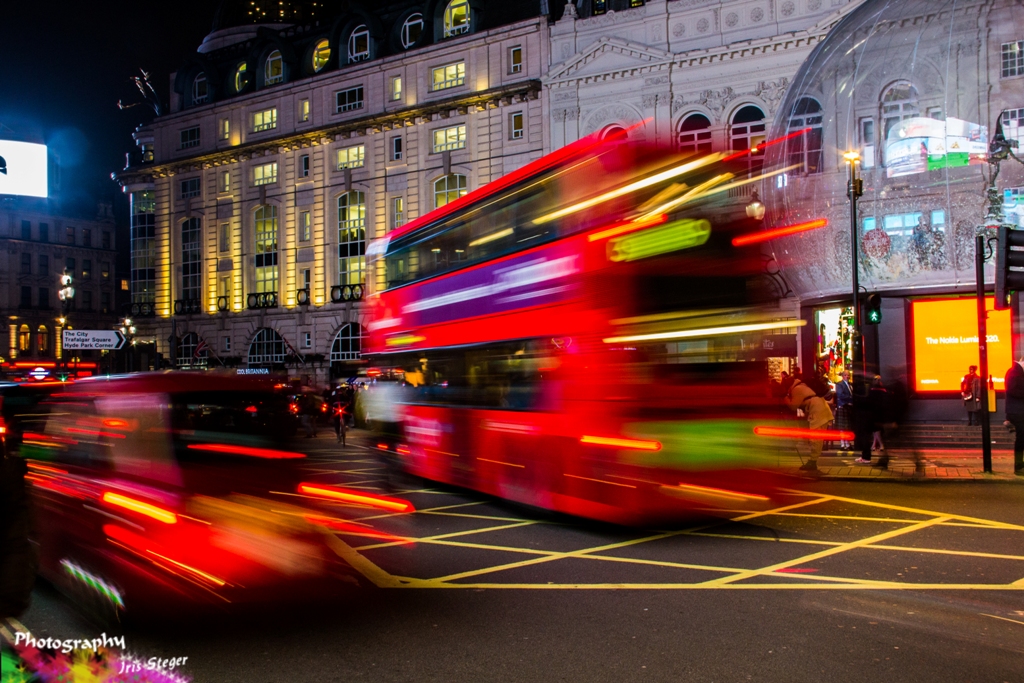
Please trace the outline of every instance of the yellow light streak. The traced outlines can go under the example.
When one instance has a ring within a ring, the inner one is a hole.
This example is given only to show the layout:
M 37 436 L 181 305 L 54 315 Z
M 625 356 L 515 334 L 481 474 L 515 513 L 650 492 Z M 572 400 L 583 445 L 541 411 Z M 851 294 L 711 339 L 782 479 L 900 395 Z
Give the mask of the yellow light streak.
M 580 438 L 580 442 L 586 444 L 599 445 L 642 450 L 656 451 L 661 449 L 661 444 L 657 441 L 604 437 L 589 435 L 585 435 Z
M 624 484 L 586 477 L 564 473 L 563 476 L 571 478 L 605 484 L 621 487 L 636 489 L 637 487 L 633 485 Z
M 513 234 L 513 228 L 506 228 L 469 242 L 468 246 L 472 247 L 491 242 Z
M 714 153 L 700 159 L 682 164 L 678 166 L 592 198 L 540 217 L 532 221 L 537 226 L 565 216 L 581 211 L 624 195 L 629 194 L 676 177 L 710 164 L 723 158 L 721 153 Z
M 604 343 L 617 343 L 674 339 L 711 336 L 719 336 L 771 329 L 800 327 L 807 323 L 803 320 L 789 320 L 783 321 L 714 327 L 689 330 L 680 330 L 668 332 L 632 335 L 604 338 Z
M 701 196 L 706 192 L 716 185 L 729 180 L 735 177 L 731 172 L 719 175 L 692 188 L 681 196 L 667 202 L 651 210 L 643 215 L 642 219 L 655 215 L 668 212 L 692 200 L 693 198 Z

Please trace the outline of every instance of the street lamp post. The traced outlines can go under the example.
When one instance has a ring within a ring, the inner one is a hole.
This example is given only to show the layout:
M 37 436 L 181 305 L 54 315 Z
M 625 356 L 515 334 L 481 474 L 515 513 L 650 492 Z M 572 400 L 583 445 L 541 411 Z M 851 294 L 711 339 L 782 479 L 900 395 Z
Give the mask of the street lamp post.
M 134 352 L 134 336 L 136 333 L 136 329 L 131 318 L 127 317 L 122 320 L 120 331 L 125 338 L 126 342 L 125 346 L 125 350 L 128 355 L 128 360 L 126 366 L 126 373 L 132 372 L 132 356 Z
M 856 378 L 854 369 L 859 359 L 863 364 L 863 355 L 861 331 L 861 315 L 859 301 L 859 275 L 857 207 L 857 199 L 863 195 L 863 180 L 858 176 L 857 165 L 860 160 L 860 155 L 855 151 L 847 151 L 843 156 L 849 165 L 850 172 L 847 190 L 847 195 L 850 200 L 851 245 L 852 267 L 852 287 L 854 318 L 854 328 L 852 336 L 854 368 L 850 368 L 852 378 Z M 866 368 L 862 367 L 862 374 L 866 376 Z
M 68 312 L 76 291 L 73 286 L 73 276 L 65 269 L 60 278 L 61 287 L 58 291 L 58 297 L 61 302 L 62 314 L 60 319 L 61 329 L 61 363 L 66 374 L 67 369 L 66 353 L 63 341 L 63 331 L 67 328 Z

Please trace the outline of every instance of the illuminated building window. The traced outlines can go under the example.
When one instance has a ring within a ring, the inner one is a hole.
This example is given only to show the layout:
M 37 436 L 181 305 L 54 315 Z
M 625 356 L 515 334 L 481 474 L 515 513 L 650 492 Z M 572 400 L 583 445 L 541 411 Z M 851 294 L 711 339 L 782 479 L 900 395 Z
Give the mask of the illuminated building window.
M 403 24 L 401 32 L 401 42 L 404 48 L 408 49 L 414 46 L 421 38 L 424 26 L 424 21 L 422 13 L 414 13 L 409 16 Z
M 443 35 L 446 38 L 468 33 L 470 29 L 470 6 L 468 0 L 452 0 L 448 4 L 444 12 L 443 20 L 444 24 L 444 30 Z
M 28 353 L 31 348 L 31 331 L 28 325 L 22 323 L 18 330 L 18 350 L 24 353 Z
M 891 131 L 899 126 L 902 121 L 919 116 L 918 95 L 916 88 L 910 83 L 906 81 L 900 81 L 889 86 L 883 94 L 880 103 L 880 110 L 882 125 L 882 130 L 880 138 L 880 142 L 885 145 Z
M 1024 136 L 1024 108 L 1019 108 L 1005 110 L 1000 117 L 1000 121 L 1002 125 L 1004 137 L 1008 140 L 1016 140 L 1020 141 Z
M 875 165 L 875 152 L 876 148 L 875 139 L 875 121 L 873 117 L 862 117 L 859 121 L 858 129 L 861 158 L 861 164 L 863 168 L 873 168 Z
M 391 138 L 391 155 L 390 153 L 391 160 L 401 160 L 403 157 L 402 136 L 395 136 Z
M 361 144 L 359 145 L 337 150 L 337 168 L 339 169 L 362 167 L 364 164 L 365 146 Z
M 391 78 L 391 99 L 394 101 L 401 100 L 402 96 L 402 80 L 401 76 L 396 76 Z
M 356 87 L 336 92 L 336 113 L 344 112 L 359 109 L 363 107 L 363 86 Z
M 361 345 L 364 334 L 362 326 L 357 323 L 347 323 L 340 328 L 333 342 L 330 357 L 330 362 L 336 362 L 354 360 L 358 360 L 361 355 Z
M 1001 44 L 1001 76 L 1005 78 L 1024 74 L 1024 41 L 1015 41 Z
M 259 365 L 279 364 L 284 362 L 286 353 L 286 347 L 284 339 L 274 330 L 270 328 L 261 328 L 254 336 L 249 348 L 247 361 L 250 366 Z
M 221 174 L 221 183 L 220 189 L 221 193 L 229 193 L 231 190 L 231 176 L 230 171 L 225 170 Z
M 629 0 L 628 5 L 629 8 L 633 8 L 640 7 L 644 5 L 644 0 Z
M 466 145 L 466 128 L 465 124 L 461 124 L 454 126 L 433 130 L 433 152 L 436 153 L 448 150 L 463 149 Z
M 300 237 L 300 241 L 311 241 L 311 211 L 302 211 L 300 214 L 300 223 L 299 227 Z
M 254 175 L 253 184 L 257 186 L 269 184 L 277 182 L 277 162 L 272 162 L 254 167 Z
M 366 25 L 360 25 L 353 30 L 349 37 L 348 44 L 348 62 L 353 63 L 369 59 L 370 55 L 370 37 L 368 29 Z
M 180 197 L 183 199 L 200 196 L 201 192 L 201 179 L 198 177 L 182 180 L 180 183 Z
M 183 149 L 199 146 L 200 142 L 200 129 L 197 125 L 180 131 L 180 148 Z
M 338 201 L 339 280 L 339 284 L 344 285 L 363 284 L 365 269 L 365 196 L 363 192 L 351 191 L 339 196 Z
M 752 150 L 765 141 L 766 126 L 764 113 L 759 107 L 748 105 L 741 108 L 734 114 L 730 130 L 731 148 L 734 151 Z M 752 152 L 746 156 L 749 175 L 757 175 L 763 166 L 764 156 L 763 148 L 759 148 L 757 152 Z
M 308 154 L 306 155 L 301 155 L 299 161 L 299 173 L 300 177 L 308 177 L 310 173 L 310 158 Z
M 513 140 L 522 139 L 524 136 L 525 131 L 524 126 L 524 117 L 523 112 L 514 112 L 509 115 L 509 138 Z
M 269 205 L 259 206 L 254 215 L 255 255 L 255 293 L 276 293 L 278 289 L 278 268 L 277 231 L 278 226 L 277 207 Z
M 158 253 L 158 247 L 155 232 L 155 195 L 151 190 L 131 193 L 130 237 L 131 241 L 131 277 L 130 282 L 131 300 L 132 304 L 155 304 L 156 296 L 156 268 Z
M 329 62 L 331 53 L 330 43 L 328 39 L 323 39 L 318 41 L 313 51 L 312 58 L 312 66 L 314 72 L 319 72 L 327 66 Z
M 312 334 L 309 332 L 305 332 L 303 335 L 303 348 L 312 348 Z
M 283 60 L 280 51 L 274 50 L 268 56 L 265 62 L 264 77 L 264 85 L 271 85 L 283 82 L 284 80 Z
M 276 107 L 254 113 L 253 118 L 253 132 L 260 132 L 276 128 L 277 112 Z
M 205 103 L 209 101 L 209 92 L 207 79 L 204 72 L 196 76 L 193 82 L 192 93 L 192 101 L 193 105 Z
M 202 264 L 201 251 L 201 223 L 199 218 L 188 218 L 181 225 L 181 266 L 182 270 L 181 283 L 181 299 L 188 301 L 195 301 L 201 299 L 201 268 Z
M 681 153 L 710 153 L 712 149 L 712 140 L 711 123 L 707 117 L 696 112 L 684 118 L 679 125 L 679 148 Z
M 235 91 L 240 92 L 245 88 L 248 83 L 248 79 L 247 66 L 246 62 L 241 62 L 236 66 L 234 81 Z
M 604 15 L 607 11 L 607 0 L 592 0 L 592 15 Z
M 91 275 L 92 267 L 92 263 L 91 259 L 83 259 L 82 266 L 81 274 L 82 278 L 89 278 Z
M 436 179 L 433 184 L 434 190 L 434 208 L 438 208 L 467 194 L 467 181 L 466 176 L 459 174 L 450 174 Z
M 226 118 L 225 119 L 221 119 L 220 126 L 221 139 L 226 140 L 230 140 L 230 120 Z
M 110 262 L 100 262 L 100 268 L 101 278 L 105 280 L 109 279 L 110 275 Z
M 509 49 L 509 73 L 512 74 L 521 73 L 523 69 L 523 51 L 521 46 L 515 46 Z
M 455 87 L 463 85 L 465 81 L 465 62 L 459 62 L 431 69 L 432 73 L 431 89 L 434 91 Z
M 310 103 L 308 99 L 300 99 L 299 114 L 299 118 L 300 122 L 305 122 L 309 121 L 310 117 Z
M 404 201 L 403 197 L 394 197 L 392 200 L 392 216 L 391 227 L 396 228 L 404 224 Z
M 37 342 L 37 352 L 41 355 L 47 354 L 49 350 L 49 329 L 44 325 L 40 325 L 37 330 L 36 336 Z
M 230 247 L 230 223 L 223 223 L 220 225 L 219 242 L 219 251 L 224 252 L 229 251 Z
M 790 173 L 816 174 L 822 172 L 822 107 L 814 98 L 802 97 L 795 103 L 788 122 L 787 133 L 794 134 L 786 142 L 787 166 L 798 165 Z M 800 134 L 796 133 L 807 130 Z
M 307 291 L 311 289 L 312 280 L 311 269 L 307 268 L 301 271 L 301 281 L 302 289 L 307 290 Z

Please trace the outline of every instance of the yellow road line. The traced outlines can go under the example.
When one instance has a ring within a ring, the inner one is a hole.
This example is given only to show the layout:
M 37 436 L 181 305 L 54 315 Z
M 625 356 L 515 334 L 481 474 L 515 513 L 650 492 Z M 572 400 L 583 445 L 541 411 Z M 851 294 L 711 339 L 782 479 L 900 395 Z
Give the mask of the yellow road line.
M 332 534 L 325 534 L 326 543 L 334 552 L 351 566 L 380 588 L 393 588 L 401 585 L 393 576 L 379 567 L 343 541 Z
M 473 529 L 421 538 L 411 537 L 405 537 L 400 541 L 368 545 L 359 547 L 360 552 L 368 550 L 379 549 L 402 545 L 406 545 L 411 542 L 414 543 L 428 543 L 432 541 L 499 530 L 515 528 L 533 525 L 533 521 L 527 521 L 492 527 L 481 529 Z
M 401 587 L 416 588 L 472 589 L 563 590 L 613 590 L 617 589 L 638 590 L 843 590 L 952 590 L 963 591 L 967 590 L 988 591 L 1024 590 L 1024 587 L 1017 589 L 999 584 L 951 584 L 875 583 L 829 583 L 823 582 L 815 584 L 805 583 L 754 583 L 715 585 L 706 582 L 693 584 L 681 583 L 607 583 L 581 584 L 479 583 L 448 583 L 433 579 L 411 579 L 402 583 Z
M 751 540 L 766 541 L 774 543 L 788 543 L 831 546 L 836 546 L 843 545 L 844 542 L 807 539 L 795 539 L 779 538 L 771 536 L 751 536 L 732 534 L 719 534 L 707 532 L 680 532 L 684 535 L 689 535 L 702 537 L 725 538 L 741 540 Z
M 985 558 L 1024 561 L 1024 556 L 1010 555 L 970 551 L 962 551 L 928 548 L 919 548 L 907 546 L 901 546 L 877 545 L 868 546 L 872 549 L 927 553 L 932 554 L 940 554 L 969 557 Z
M 728 584 L 761 575 L 772 574 L 778 570 L 808 563 L 843 552 L 872 544 L 877 542 L 923 529 L 946 520 L 949 517 L 939 517 L 931 520 L 927 520 L 899 529 L 886 532 L 855 541 L 830 548 L 812 554 L 759 569 L 745 571 L 732 576 L 714 580 L 708 583 L 716 585 Z
M 977 523 L 983 526 L 1024 531 L 1024 526 L 1014 524 L 982 519 L 953 513 L 944 513 L 908 507 L 848 498 L 837 496 L 829 496 L 832 500 L 879 508 L 894 510 L 935 517 L 940 516 L 947 519 L 953 519 Z
M 1024 621 L 1021 621 L 1004 617 L 983 613 L 979 613 L 981 615 L 1009 622 L 1021 625 L 1024 625 Z
M 472 502 L 442 506 L 420 510 L 416 510 L 414 514 L 426 513 L 471 506 L 480 505 L 484 504 L 484 501 L 476 501 Z M 389 513 L 363 518 L 361 519 L 381 519 L 406 516 L 410 513 Z
M 416 511 L 425 514 L 435 516 L 467 518 L 480 519 L 498 521 L 507 521 L 511 522 L 516 521 L 532 521 L 520 518 L 514 518 L 484 515 L 476 515 L 464 513 L 441 512 L 427 511 Z M 550 524 L 546 521 L 536 520 L 536 524 Z

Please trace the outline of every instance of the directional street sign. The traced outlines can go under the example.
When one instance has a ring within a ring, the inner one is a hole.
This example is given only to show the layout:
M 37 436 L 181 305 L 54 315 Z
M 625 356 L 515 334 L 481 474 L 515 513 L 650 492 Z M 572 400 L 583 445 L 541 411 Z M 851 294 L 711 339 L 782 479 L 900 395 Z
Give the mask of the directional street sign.
M 119 350 L 124 344 L 126 338 L 117 330 L 74 330 L 63 330 L 63 348 L 70 350 L 99 349 L 104 350 Z

